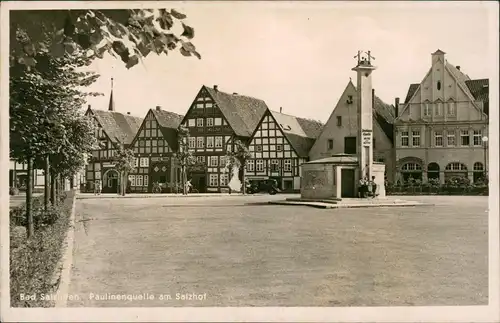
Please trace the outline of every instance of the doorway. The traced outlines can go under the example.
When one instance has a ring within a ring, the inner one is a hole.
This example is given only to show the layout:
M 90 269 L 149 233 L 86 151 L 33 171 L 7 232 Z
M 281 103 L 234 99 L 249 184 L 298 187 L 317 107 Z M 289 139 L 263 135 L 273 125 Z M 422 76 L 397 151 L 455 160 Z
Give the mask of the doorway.
M 341 197 L 355 197 L 355 170 L 353 169 L 341 169 Z
M 104 174 L 103 179 L 104 177 L 102 188 L 102 192 L 105 193 L 118 193 L 118 175 L 117 171 L 113 170 L 109 170 Z

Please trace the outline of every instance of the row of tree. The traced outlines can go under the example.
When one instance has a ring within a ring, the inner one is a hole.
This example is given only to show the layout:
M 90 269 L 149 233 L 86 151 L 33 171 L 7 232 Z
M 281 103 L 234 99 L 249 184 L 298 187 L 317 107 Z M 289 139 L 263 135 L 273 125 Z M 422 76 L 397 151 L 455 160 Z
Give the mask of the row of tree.
M 57 201 L 57 194 L 62 188 L 64 179 L 71 178 L 83 168 L 91 152 L 99 147 L 95 135 L 94 124 L 90 118 L 85 117 L 81 109 L 88 96 L 101 95 L 83 90 L 96 81 L 100 75 L 90 72 L 81 72 L 81 68 L 90 65 L 94 59 L 103 57 L 106 52 L 122 60 L 127 68 L 131 68 L 150 53 L 166 54 L 178 48 L 182 55 L 202 58 L 190 41 L 194 36 L 194 29 L 183 22 L 186 16 L 176 10 L 156 9 L 140 9 L 136 10 L 59 10 L 10 11 L 10 158 L 27 164 L 28 171 L 26 199 L 27 231 L 28 239 L 34 235 L 32 208 L 33 177 L 34 169 L 45 169 L 45 208 Z M 121 146 L 115 166 L 122 176 L 122 183 L 126 183 L 127 173 L 130 169 L 133 155 Z M 177 23 L 182 24 L 182 33 L 177 35 L 170 30 Z M 124 194 L 126 185 L 121 185 Z

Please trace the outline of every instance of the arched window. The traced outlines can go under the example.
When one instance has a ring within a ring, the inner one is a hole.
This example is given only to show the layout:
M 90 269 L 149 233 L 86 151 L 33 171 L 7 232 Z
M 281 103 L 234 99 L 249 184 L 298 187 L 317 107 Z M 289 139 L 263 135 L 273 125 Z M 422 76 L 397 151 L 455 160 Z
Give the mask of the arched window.
M 401 170 L 403 180 L 406 182 L 411 178 L 415 179 L 416 180 L 422 180 L 422 167 L 420 164 L 413 162 L 409 162 L 402 165 Z
M 483 163 L 479 162 L 475 162 L 473 166 L 473 179 L 474 183 L 476 183 L 484 179 L 485 175 L 485 171 Z
M 456 114 L 456 104 L 454 100 L 453 99 L 449 99 L 447 103 L 447 115 L 450 116 L 455 116 Z
M 459 162 L 452 162 L 447 165 L 445 169 L 445 180 L 452 179 L 450 178 L 457 177 L 468 177 L 467 168 L 467 166 Z
M 441 88 L 441 82 L 439 81 L 437 81 L 437 90 L 439 91 Z
M 435 179 L 439 180 L 440 176 L 440 168 L 438 164 L 434 162 L 428 165 L 427 168 L 428 179 Z

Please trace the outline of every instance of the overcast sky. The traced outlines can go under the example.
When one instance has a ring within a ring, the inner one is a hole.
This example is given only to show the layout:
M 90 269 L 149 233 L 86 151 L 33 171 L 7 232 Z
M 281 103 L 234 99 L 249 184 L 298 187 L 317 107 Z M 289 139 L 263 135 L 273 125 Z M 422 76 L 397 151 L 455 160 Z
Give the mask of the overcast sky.
M 357 63 L 353 57 L 358 50 L 371 50 L 378 68 L 373 75 L 374 87 L 378 96 L 387 103 L 393 103 L 395 97 L 405 97 L 409 84 L 420 82 L 430 67 L 431 53 L 439 49 L 443 50 L 450 63 L 457 65 L 472 78 L 488 78 L 499 71 L 488 62 L 490 49 L 489 36 L 489 22 L 492 4 L 451 2 L 425 3 L 370 2 L 366 3 L 340 2 L 278 3 L 257 3 L 243 2 L 221 3 L 204 2 L 183 4 L 165 3 L 168 8 L 174 7 L 187 15 L 189 24 L 195 28 L 194 42 L 203 59 L 183 57 L 179 52 L 159 56 L 152 54 L 145 59 L 144 63 L 127 70 L 122 62 L 109 57 L 95 62 L 91 68 L 103 76 L 90 89 L 103 92 L 105 96 L 88 100 L 94 109 L 106 109 L 109 100 L 110 78 L 114 76 L 114 94 L 116 110 L 143 117 L 149 109 L 159 105 L 168 110 L 184 115 L 202 85 L 218 85 L 221 91 L 236 92 L 265 100 L 270 108 L 276 110 L 282 107 L 284 113 L 326 121 L 350 78 L 355 82 L 356 76 L 351 69 Z

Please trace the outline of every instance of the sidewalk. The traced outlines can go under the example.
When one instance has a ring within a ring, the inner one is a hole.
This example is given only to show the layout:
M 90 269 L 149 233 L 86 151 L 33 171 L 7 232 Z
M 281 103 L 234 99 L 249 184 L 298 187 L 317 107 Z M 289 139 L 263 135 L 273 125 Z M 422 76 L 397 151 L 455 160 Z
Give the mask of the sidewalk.
M 171 193 L 162 194 L 144 193 L 129 193 L 124 196 L 114 193 L 110 193 L 98 195 L 94 195 L 94 193 L 77 193 L 77 199 L 81 199 L 118 198 L 185 198 L 208 197 L 239 197 L 264 196 L 270 194 L 262 193 L 252 194 L 232 193 L 233 194 L 225 193 L 191 193 L 187 195 Z
M 274 201 L 270 201 L 269 204 L 278 205 L 307 206 L 311 207 L 327 209 L 338 208 L 359 208 L 382 207 L 398 207 L 421 206 L 433 206 L 433 204 L 390 197 L 386 197 L 384 198 L 367 199 L 353 198 L 343 198 L 340 200 L 316 199 L 286 198 L 286 200 Z

